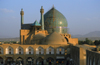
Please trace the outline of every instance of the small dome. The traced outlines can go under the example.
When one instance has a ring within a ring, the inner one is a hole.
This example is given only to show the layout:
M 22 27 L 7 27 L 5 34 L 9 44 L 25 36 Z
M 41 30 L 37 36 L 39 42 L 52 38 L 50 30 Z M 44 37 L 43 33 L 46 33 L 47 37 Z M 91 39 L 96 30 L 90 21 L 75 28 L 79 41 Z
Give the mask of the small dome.
M 38 38 L 38 39 L 46 37 L 44 34 L 40 33 L 37 34 L 32 37 L 37 38 Z
M 41 33 L 39 33 L 33 36 L 33 41 L 37 44 L 39 44 L 41 40 L 45 38 L 47 36 Z
M 49 35 L 43 39 L 42 44 L 62 44 L 60 45 L 64 44 L 67 44 L 67 42 L 65 38 L 59 34 L 55 32 L 53 32 L 53 33 Z

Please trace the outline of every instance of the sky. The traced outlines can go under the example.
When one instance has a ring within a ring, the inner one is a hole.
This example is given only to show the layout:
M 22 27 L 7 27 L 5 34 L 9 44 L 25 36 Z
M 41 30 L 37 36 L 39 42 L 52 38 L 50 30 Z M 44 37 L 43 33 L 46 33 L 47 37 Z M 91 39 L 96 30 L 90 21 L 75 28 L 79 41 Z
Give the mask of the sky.
M 40 21 L 40 9 L 42 5 L 44 9 L 44 13 L 45 13 L 53 7 L 53 6 L 65 16 L 67 20 L 69 31 L 70 34 L 75 35 L 82 35 L 86 34 L 90 32 L 96 31 L 100 31 L 100 0 L 0 0 L 0 38 L 3 37 L 1 38 L 6 37 L 4 38 L 11 37 L 19 37 L 20 35 L 21 16 L 20 15 L 21 8 L 23 8 L 24 14 L 24 23 L 34 23 L 35 20 Z

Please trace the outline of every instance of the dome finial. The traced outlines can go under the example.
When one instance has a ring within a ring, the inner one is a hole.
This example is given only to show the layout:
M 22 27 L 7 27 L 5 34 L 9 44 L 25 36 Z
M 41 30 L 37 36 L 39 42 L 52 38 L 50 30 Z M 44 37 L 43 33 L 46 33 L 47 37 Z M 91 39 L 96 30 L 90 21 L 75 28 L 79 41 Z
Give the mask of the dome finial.
M 51 8 L 54 8 L 54 4 L 53 7 Z
M 41 6 L 41 9 L 43 9 L 43 6 Z
M 23 8 L 21 8 L 21 11 L 23 11 Z

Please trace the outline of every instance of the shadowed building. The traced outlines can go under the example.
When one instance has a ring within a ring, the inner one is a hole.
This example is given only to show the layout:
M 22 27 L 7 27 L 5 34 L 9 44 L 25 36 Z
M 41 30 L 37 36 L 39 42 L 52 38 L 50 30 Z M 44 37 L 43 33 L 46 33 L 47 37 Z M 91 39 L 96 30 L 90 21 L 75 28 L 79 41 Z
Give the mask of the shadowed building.
M 44 64 L 48 65 L 61 64 L 65 65 L 66 63 L 67 54 L 68 56 L 70 53 L 70 46 L 69 46 L 70 44 L 75 45 L 79 44 L 78 43 L 78 39 L 76 38 L 71 38 L 71 35 L 66 32 L 68 32 L 67 29 L 67 24 L 68 26 L 66 19 L 59 11 L 54 8 L 54 7 L 50 9 L 47 13 L 43 14 L 44 12 L 44 10 L 42 6 L 40 10 L 41 15 L 41 19 L 39 24 L 36 20 L 34 23 L 24 24 L 24 20 L 23 15 L 24 17 L 24 12 L 22 8 L 20 13 L 21 15 L 21 21 L 20 38 L 20 44 L 1 44 L 0 47 L 0 58 L 1 62 L 5 63 L 6 64 L 11 64 L 13 63 L 25 65 L 34 65 L 32 64 L 39 65 L 46 65 Z
M 87 57 L 86 60 L 87 60 L 86 65 L 100 65 L 100 46 L 93 49 L 89 50 L 86 50 L 86 54 L 87 52 L 86 57 Z
M 70 55 L 71 55 L 71 59 L 72 59 L 74 64 L 77 65 L 86 65 L 87 61 L 87 56 L 88 58 L 87 54 L 87 50 L 90 50 L 95 48 L 97 47 L 93 45 L 89 45 L 86 44 L 82 45 L 78 45 L 69 47 L 71 48 Z M 89 65 L 88 63 L 87 65 Z M 92 55 L 92 54 L 91 53 L 91 55 Z

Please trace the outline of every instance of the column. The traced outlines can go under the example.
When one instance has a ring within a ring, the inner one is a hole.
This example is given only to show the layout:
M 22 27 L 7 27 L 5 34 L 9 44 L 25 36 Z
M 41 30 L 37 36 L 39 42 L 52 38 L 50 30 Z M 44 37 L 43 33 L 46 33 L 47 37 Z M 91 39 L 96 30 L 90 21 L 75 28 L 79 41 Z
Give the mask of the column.
M 3 64 L 5 64 L 5 59 L 3 59 Z
M 26 65 L 26 60 L 25 58 L 23 62 L 24 64 L 22 65 Z
M 34 59 L 34 65 L 36 65 L 36 59 Z
M 16 59 L 14 59 L 14 63 L 13 64 L 15 65 L 16 63 Z
M 46 60 L 44 58 L 44 65 L 46 65 Z

